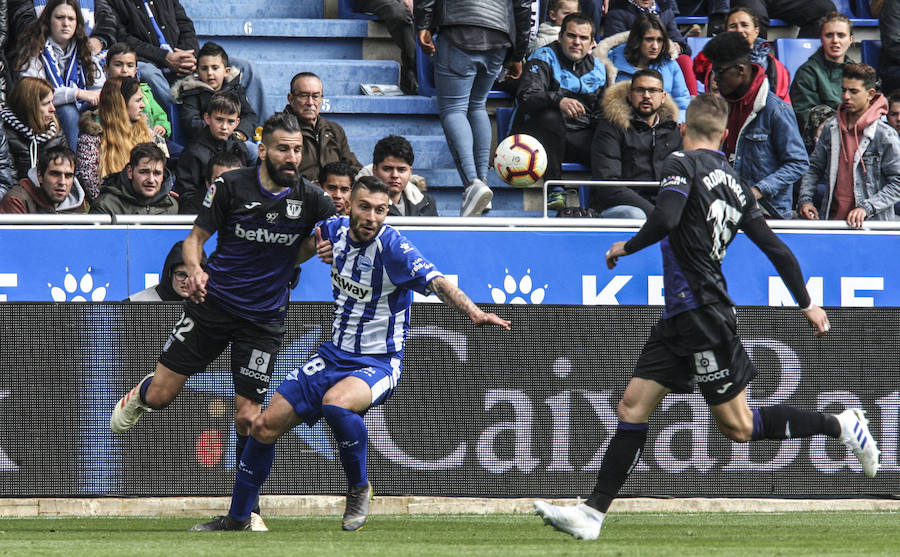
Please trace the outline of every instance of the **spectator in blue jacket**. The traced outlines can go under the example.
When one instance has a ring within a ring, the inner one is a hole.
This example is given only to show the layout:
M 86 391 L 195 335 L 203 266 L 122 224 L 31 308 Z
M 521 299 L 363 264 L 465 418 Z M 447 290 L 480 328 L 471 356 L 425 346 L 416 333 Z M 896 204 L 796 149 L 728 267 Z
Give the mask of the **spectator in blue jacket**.
M 772 218 L 792 218 L 793 185 L 803 176 L 809 166 L 808 155 L 792 108 L 771 91 L 764 69 L 750 60 L 751 47 L 741 33 L 732 31 L 718 34 L 706 45 L 703 52 L 711 62 L 719 92 L 731 106 L 723 149 L 737 172 L 751 187 L 762 209 Z
M 662 74 L 666 93 L 676 102 L 682 114 L 690 102 L 690 93 L 680 66 L 674 59 L 677 55 L 677 47 L 672 43 L 663 23 L 657 16 L 642 14 L 635 19 L 631 30 L 627 33 L 620 33 L 604 39 L 594 48 L 594 54 L 606 67 L 607 80 L 611 83 L 622 81 L 629 81 L 639 69 L 655 69 Z
M 539 140 L 548 154 L 548 163 L 544 179 L 559 179 L 562 161 L 590 164 L 590 147 L 606 81 L 605 68 L 590 55 L 595 31 L 593 21 L 583 13 L 573 13 L 564 18 L 556 41 L 535 51 L 527 62 L 517 95 L 517 106 L 512 132 L 529 134 Z M 548 192 L 548 208 L 558 210 L 566 206 L 565 193 L 560 187 Z

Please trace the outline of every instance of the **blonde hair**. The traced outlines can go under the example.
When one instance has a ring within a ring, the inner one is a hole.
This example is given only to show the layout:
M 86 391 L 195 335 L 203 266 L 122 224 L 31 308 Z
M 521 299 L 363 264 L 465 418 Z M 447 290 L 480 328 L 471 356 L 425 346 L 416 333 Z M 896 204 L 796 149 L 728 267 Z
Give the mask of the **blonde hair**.
M 124 169 L 129 162 L 131 150 L 138 144 L 153 141 L 153 135 L 147 123 L 146 116 L 142 113 L 138 122 L 132 122 L 128 116 L 126 101 L 140 91 L 140 83 L 132 78 L 110 78 L 105 83 L 101 91 L 98 114 L 103 133 L 101 138 L 99 172 L 101 178 Z
M 44 79 L 33 77 L 22 77 L 9 94 L 7 101 L 9 106 L 20 122 L 31 128 L 36 135 L 47 131 L 52 125 L 43 123 L 41 113 L 41 103 L 46 96 L 54 91 L 52 85 Z M 59 129 L 55 114 L 52 121 L 57 122 L 57 129 Z

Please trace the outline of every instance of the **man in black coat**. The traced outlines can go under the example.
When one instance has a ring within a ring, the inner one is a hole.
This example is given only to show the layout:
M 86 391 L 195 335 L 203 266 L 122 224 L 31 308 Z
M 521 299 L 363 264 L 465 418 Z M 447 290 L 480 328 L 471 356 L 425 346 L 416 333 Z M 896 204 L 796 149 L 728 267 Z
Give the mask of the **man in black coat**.
M 681 149 L 682 141 L 676 121 L 678 117 L 678 106 L 664 93 L 662 75 L 652 68 L 636 72 L 632 81 L 620 82 L 607 90 L 602 103 L 602 118 L 598 121 L 591 148 L 592 179 L 600 180 L 659 181 L 663 161 L 671 152 Z M 625 186 L 593 187 L 590 194 L 590 207 L 606 218 L 645 218 L 653 208 L 652 197 L 655 188 L 633 189 Z

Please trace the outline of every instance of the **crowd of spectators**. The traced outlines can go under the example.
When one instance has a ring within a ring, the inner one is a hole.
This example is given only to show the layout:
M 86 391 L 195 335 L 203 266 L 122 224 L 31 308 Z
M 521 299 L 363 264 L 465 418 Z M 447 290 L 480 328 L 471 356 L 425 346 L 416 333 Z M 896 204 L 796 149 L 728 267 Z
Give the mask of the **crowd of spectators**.
M 847 56 L 854 39 L 853 23 L 828 0 L 773 2 L 765 0 L 611 0 L 607 2 L 559 0 L 542 3 L 546 20 L 530 34 L 532 0 L 368 0 L 355 3 L 356 10 L 376 13 L 401 49 L 400 86 L 407 95 L 417 92 L 414 40 L 424 55 L 433 56 L 440 120 L 464 190 L 459 214 L 477 217 L 490 209 L 493 193 L 487 185 L 492 129 L 485 107 L 488 93 L 503 73 L 516 96 L 511 131 L 536 136 L 548 151 L 547 180 L 562 177 L 562 162 L 583 163 L 597 180 L 656 181 L 662 159 L 681 146 L 678 124 L 692 95 L 704 90 L 722 95 L 730 104 L 729 133 L 721 147 L 771 218 L 841 218 L 853 225 L 865 219 L 893 218 L 893 206 L 900 201 L 900 170 L 894 162 L 900 119 L 900 0 L 885 0 L 871 6 L 881 20 L 882 51 L 878 69 L 868 68 Z M 216 173 L 255 164 L 257 148 L 254 138 L 259 118 L 268 114 L 262 85 L 250 61 L 234 57 L 214 41 L 201 45 L 180 0 L 159 0 L 139 6 L 124 0 L 93 0 L 85 10 L 77 0 L 16 0 L 0 3 L 4 67 L 0 116 L 0 200 L 0 212 L 66 212 L 195 213 Z M 414 173 L 414 146 L 405 138 L 391 134 L 378 142 L 367 166 L 352 151 L 343 127 L 321 116 L 328 80 L 302 69 L 285 85 L 287 104 L 282 110 L 297 117 L 304 133 L 301 175 L 320 184 L 341 210 L 346 210 L 352 180 L 371 173 L 391 186 L 391 215 L 438 215 L 437 205 L 422 177 Z M 822 44 L 792 76 L 777 58 L 767 33 L 771 17 L 800 26 L 800 36 L 818 36 Z M 652 208 L 653 190 L 623 187 L 593 189 L 588 205 L 599 216 L 643 217 Z M 692 52 L 685 37 L 700 34 L 675 24 L 678 14 L 707 14 L 711 39 L 700 52 Z M 561 210 L 572 201 L 562 189 L 551 189 L 548 207 Z M 176 104 L 182 136 L 174 143 L 167 109 Z

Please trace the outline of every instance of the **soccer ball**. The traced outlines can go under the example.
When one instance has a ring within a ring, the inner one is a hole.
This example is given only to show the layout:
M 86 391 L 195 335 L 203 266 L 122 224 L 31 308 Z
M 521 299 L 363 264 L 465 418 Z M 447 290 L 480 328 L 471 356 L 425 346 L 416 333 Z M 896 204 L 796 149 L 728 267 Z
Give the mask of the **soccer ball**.
M 534 137 L 524 134 L 514 134 L 500 142 L 495 152 L 494 165 L 497 172 L 504 181 L 515 187 L 526 187 L 532 185 L 543 176 L 547 166 L 547 154 L 542 144 Z

